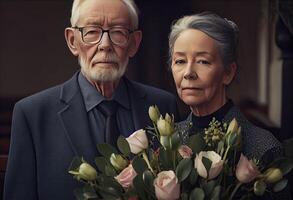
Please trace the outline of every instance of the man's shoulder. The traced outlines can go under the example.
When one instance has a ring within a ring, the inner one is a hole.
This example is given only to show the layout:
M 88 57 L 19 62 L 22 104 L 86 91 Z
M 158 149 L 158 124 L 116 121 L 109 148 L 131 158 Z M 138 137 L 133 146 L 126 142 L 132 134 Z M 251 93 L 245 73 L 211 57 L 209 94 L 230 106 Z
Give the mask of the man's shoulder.
M 61 85 L 56 85 L 58 86 L 51 87 L 47 89 L 41 91 L 26 97 L 18 101 L 16 104 L 19 105 L 31 107 L 34 107 L 40 104 L 46 104 L 51 101 L 55 101 L 59 100 L 61 88 Z
M 62 94 L 66 92 L 63 90 L 69 91 L 76 86 L 72 83 L 76 82 L 77 73 L 74 74 L 72 78 L 60 84 L 43 90 L 31 95 L 24 98 L 16 103 L 25 106 L 33 106 L 50 104 L 55 103 L 60 100 Z

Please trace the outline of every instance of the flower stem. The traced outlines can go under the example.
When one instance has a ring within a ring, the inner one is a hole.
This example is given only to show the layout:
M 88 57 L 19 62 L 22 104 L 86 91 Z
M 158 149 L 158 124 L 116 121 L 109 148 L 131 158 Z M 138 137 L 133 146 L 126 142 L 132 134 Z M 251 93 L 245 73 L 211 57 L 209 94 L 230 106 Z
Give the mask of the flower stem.
M 225 161 L 228 153 L 230 149 L 230 146 L 228 146 L 224 155 L 223 160 Z
M 159 130 L 158 132 L 157 125 L 154 123 L 156 122 L 152 122 L 155 130 L 156 136 L 159 142 L 160 141 L 159 134 Z
M 173 150 L 172 153 L 173 166 L 174 172 L 176 169 L 176 151 Z
M 149 160 L 145 151 L 144 150 L 142 154 L 143 158 L 147 164 L 149 169 L 150 169 L 153 174 L 154 174 L 154 172 L 150 164 Z
M 230 195 L 229 200 L 232 200 L 237 191 L 242 184 L 241 182 L 238 182 L 231 194 L 231 197 Z

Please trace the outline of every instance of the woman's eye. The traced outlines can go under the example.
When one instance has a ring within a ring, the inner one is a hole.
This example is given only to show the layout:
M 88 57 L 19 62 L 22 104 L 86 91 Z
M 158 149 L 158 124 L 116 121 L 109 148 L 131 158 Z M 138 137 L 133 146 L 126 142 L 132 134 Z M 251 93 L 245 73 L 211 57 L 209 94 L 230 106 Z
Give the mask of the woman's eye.
M 184 64 L 186 62 L 184 60 L 180 59 L 176 60 L 175 61 L 176 66 L 177 65 Z
M 206 60 L 199 60 L 197 63 L 205 65 L 209 65 L 211 63 Z

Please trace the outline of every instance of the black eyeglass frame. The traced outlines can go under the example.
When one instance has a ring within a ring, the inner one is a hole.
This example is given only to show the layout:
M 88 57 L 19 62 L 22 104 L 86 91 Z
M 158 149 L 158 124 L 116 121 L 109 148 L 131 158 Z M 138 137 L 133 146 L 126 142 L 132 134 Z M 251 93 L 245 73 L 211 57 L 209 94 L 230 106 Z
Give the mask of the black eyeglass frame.
M 108 33 L 108 36 L 111 42 L 116 45 L 121 46 L 126 45 L 129 40 L 130 33 L 131 34 L 135 32 L 139 30 L 138 29 L 132 30 L 122 27 L 112 27 L 108 29 L 106 29 L 106 30 L 99 26 L 86 26 L 82 27 L 74 26 L 76 27 L 71 27 L 71 28 L 79 30 L 81 34 L 82 41 L 86 44 L 92 45 L 96 44 L 100 42 L 105 32 Z M 84 40 L 84 36 L 83 32 L 84 28 L 88 28 L 89 27 L 100 28 L 102 31 L 102 35 L 101 33 L 100 39 L 95 42 L 85 42 Z M 128 31 L 127 39 L 125 43 L 121 44 L 120 44 L 113 42 L 112 37 L 111 39 L 110 33 L 111 29 L 115 29 L 116 28 L 120 28 Z

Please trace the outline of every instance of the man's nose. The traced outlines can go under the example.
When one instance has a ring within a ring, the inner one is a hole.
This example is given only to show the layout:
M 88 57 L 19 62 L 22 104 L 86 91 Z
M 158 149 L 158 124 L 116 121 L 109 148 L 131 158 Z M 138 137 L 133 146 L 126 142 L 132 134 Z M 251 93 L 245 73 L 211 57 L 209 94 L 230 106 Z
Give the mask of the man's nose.
M 113 47 L 112 48 L 112 43 L 108 32 L 104 32 L 104 34 L 103 34 L 101 39 L 98 45 L 99 50 L 102 51 L 111 51 Z

